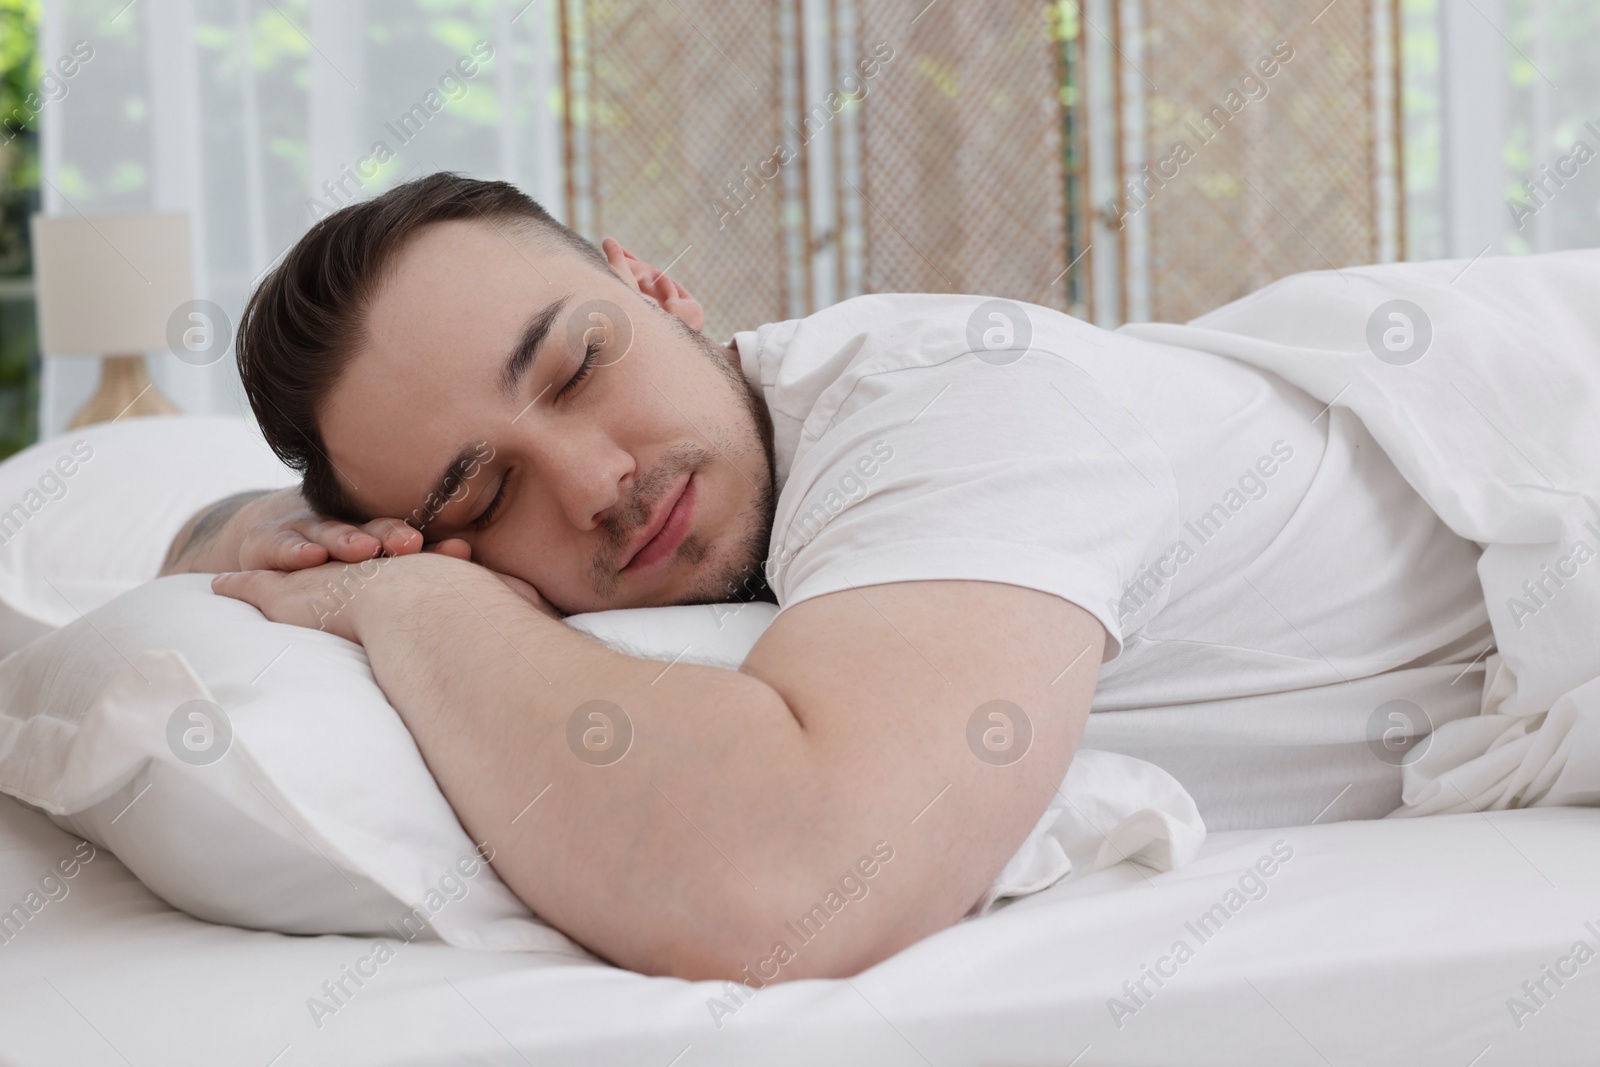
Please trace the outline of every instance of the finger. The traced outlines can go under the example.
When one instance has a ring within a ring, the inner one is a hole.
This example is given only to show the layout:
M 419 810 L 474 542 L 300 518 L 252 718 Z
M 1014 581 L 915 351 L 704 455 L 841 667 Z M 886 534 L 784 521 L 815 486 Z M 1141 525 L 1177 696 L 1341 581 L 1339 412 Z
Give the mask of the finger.
M 420 531 L 401 520 L 390 518 L 379 518 L 364 524 L 360 527 L 362 531 L 379 541 L 385 553 L 391 556 L 410 554 L 421 550 L 423 546 L 423 536 Z
M 425 546 L 424 551 L 432 552 L 466 561 L 471 561 L 471 545 L 463 539 L 457 538 L 450 538 Z
M 215 594 L 247 602 L 259 607 L 263 591 L 260 575 L 268 572 L 256 570 L 234 572 L 226 572 L 215 575 L 211 581 L 211 588 Z
M 383 549 L 383 543 L 380 538 L 358 527 L 335 520 L 309 520 L 302 523 L 292 524 L 289 528 L 300 534 L 306 539 L 325 549 L 331 558 L 344 562 L 361 562 L 376 557 Z
M 276 570 L 296 570 L 318 565 L 326 561 L 328 554 L 326 549 L 309 541 L 297 530 L 286 528 L 264 528 L 251 531 L 241 543 L 239 559 L 236 565 L 243 570 L 271 569 Z
M 263 568 L 291 571 L 309 568 L 326 563 L 330 555 L 325 547 L 309 541 L 293 530 L 283 530 L 276 533 L 267 547 L 264 561 L 260 564 Z

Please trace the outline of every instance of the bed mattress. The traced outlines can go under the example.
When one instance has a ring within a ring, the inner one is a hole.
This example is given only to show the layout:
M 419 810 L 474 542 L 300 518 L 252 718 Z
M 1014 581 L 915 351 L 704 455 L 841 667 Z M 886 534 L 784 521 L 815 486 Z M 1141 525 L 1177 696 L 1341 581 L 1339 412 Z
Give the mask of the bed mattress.
M 0 932 L 0 1062 L 10 1067 L 72 1065 L 631 1064 L 654 1067 L 733 1063 L 918 1065 L 1287 1064 L 1572 1064 L 1593 1062 L 1600 992 L 1600 810 L 1552 808 L 1214 833 L 1190 866 L 1158 875 L 1126 863 L 1021 900 L 986 918 L 961 923 L 848 980 L 803 980 L 745 992 L 717 983 L 646 977 L 604 965 L 539 954 L 475 953 L 432 942 L 323 937 L 283 936 L 203 923 L 164 905 L 107 852 L 93 854 L 41 815 L 0 797 L 0 905 L 14 916 Z M 61 878 L 61 861 L 75 859 L 74 877 Z M 67 889 L 40 892 L 44 875 Z

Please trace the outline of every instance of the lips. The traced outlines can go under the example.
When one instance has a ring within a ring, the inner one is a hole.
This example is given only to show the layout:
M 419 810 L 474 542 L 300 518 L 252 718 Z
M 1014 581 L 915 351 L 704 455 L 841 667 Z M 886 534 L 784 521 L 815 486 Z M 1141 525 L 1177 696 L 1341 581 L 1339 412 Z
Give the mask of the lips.
M 682 481 L 663 496 L 651 521 L 634 541 L 622 570 L 628 572 L 642 570 L 670 555 L 687 534 L 692 523 L 696 484 L 692 472 L 683 477 Z

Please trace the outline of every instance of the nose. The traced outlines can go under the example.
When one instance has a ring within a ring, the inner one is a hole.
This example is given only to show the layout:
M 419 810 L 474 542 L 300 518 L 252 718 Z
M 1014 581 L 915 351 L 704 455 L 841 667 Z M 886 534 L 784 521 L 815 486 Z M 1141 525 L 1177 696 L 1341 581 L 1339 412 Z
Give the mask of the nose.
M 584 532 L 596 528 L 625 501 L 637 474 L 637 465 L 631 453 L 598 428 L 587 431 L 568 425 L 546 443 L 541 457 L 542 479 L 551 489 L 557 506 L 571 525 Z

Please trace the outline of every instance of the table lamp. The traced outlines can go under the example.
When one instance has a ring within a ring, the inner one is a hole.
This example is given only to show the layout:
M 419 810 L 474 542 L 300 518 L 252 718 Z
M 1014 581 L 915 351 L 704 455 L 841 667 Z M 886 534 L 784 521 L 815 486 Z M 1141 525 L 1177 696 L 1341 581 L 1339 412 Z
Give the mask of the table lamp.
M 179 409 L 153 386 L 143 359 L 146 352 L 169 350 L 168 325 L 174 313 L 194 299 L 187 217 L 185 213 L 142 213 L 92 216 L 34 216 L 31 221 L 40 352 L 50 355 L 89 354 L 103 356 L 98 390 L 73 417 L 68 428 L 130 416 L 173 414 Z

